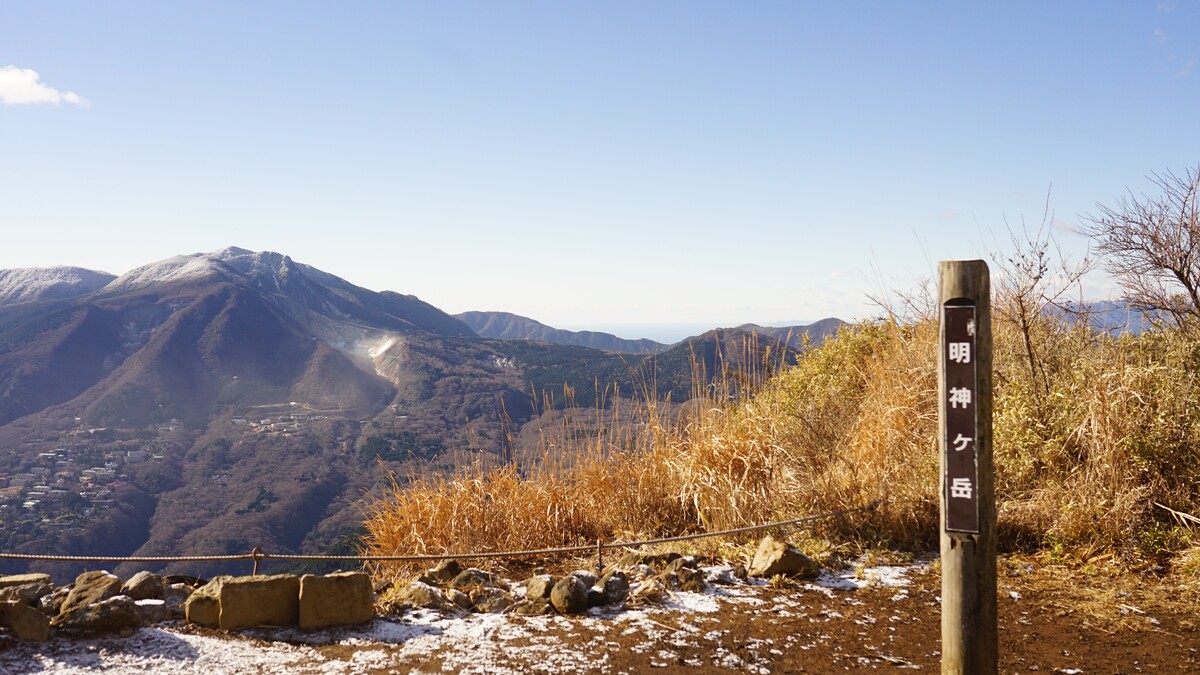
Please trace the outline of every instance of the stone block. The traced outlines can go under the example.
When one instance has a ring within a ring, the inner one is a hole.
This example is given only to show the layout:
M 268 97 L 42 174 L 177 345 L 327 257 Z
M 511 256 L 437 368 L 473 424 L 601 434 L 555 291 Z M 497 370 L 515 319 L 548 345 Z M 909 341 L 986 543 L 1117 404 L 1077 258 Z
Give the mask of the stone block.
M 12 586 L 20 586 L 30 584 L 46 584 L 48 585 L 52 583 L 50 575 L 42 573 L 32 573 L 28 574 L 24 574 L 0 576 L 0 589 Z
M 184 609 L 186 620 L 190 623 L 216 628 L 220 626 L 220 592 L 225 582 L 232 578 L 228 576 L 219 576 L 192 592 L 185 602 Z
M 370 577 L 362 572 L 341 572 L 324 576 L 304 575 L 299 579 L 299 627 L 307 631 L 329 626 L 359 624 L 370 621 L 373 615 L 374 595 Z
M 223 582 L 219 594 L 220 616 L 220 628 L 228 630 L 265 625 L 294 626 L 299 624 L 299 602 L 300 580 L 293 574 L 235 577 Z
M 42 612 L 24 603 L 17 601 L 0 602 L 0 624 L 6 627 L 19 638 L 24 640 L 45 641 L 49 639 L 49 618 Z

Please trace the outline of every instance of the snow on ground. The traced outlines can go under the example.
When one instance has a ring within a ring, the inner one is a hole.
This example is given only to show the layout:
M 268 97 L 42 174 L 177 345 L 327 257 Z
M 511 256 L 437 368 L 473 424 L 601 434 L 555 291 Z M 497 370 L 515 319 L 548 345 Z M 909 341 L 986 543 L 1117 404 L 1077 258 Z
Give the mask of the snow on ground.
M 16 642 L 0 652 L 0 673 L 52 672 L 70 675 L 203 673 L 213 675 L 255 672 L 264 674 L 309 673 L 324 675 L 353 675 L 387 671 L 392 668 L 464 673 L 573 672 L 605 670 L 603 661 L 586 650 L 562 649 L 562 636 L 589 636 L 589 640 L 604 640 L 606 635 L 644 636 L 632 651 L 645 655 L 650 665 L 670 663 L 675 648 L 700 640 L 705 631 L 688 618 L 717 612 L 722 603 L 766 603 L 754 595 L 766 584 L 755 579 L 752 585 L 712 586 L 709 593 L 675 592 L 661 604 L 616 610 L 597 608 L 580 617 L 545 616 L 527 617 L 490 614 L 446 615 L 430 610 L 414 610 L 398 618 L 374 619 L 369 625 L 305 632 L 292 628 L 265 628 L 232 633 L 204 630 L 175 623 L 140 629 L 130 637 L 56 638 L 47 643 Z M 905 567 L 873 567 L 826 575 L 804 588 L 825 592 L 874 584 L 906 586 Z M 708 575 L 726 576 L 723 568 L 704 568 Z

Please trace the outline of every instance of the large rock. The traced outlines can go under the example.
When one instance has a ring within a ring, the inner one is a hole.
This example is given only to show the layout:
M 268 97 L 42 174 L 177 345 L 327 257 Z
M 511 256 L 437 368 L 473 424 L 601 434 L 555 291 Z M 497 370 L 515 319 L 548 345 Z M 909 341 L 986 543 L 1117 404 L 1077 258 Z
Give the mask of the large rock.
M 89 606 L 118 595 L 122 585 L 120 579 L 107 571 L 89 571 L 79 575 L 59 610 L 58 618 L 62 618 Z
M 392 589 L 385 598 L 388 603 L 407 606 L 442 610 L 451 608 L 452 604 L 445 592 L 438 588 L 421 581 L 413 581 L 404 586 Z
M 41 599 L 50 594 L 53 590 L 49 583 L 40 582 L 31 583 L 13 586 L 0 587 L 0 602 L 15 601 L 34 607 L 38 607 Z
M 229 576 L 218 576 L 192 592 L 185 603 L 185 615 L 187 622 L 214 628 L 219 627 L 220 623 L 220 592 L 225 582 L 233 578 Z
M 19 638 L 24 640 L 47 641 L 49 636 L 50 619 L 42 612 L 20 601 L 6 601 L 0 603 L 0 624 L 8 629 Z
M 235 577 L 224 582 L 219 591 L 220 616 L 219 627 L 228 630 L 265 625 L 294 626 L 299 623 L 299 579 L 296 575 L 282 574 Z
M 370 621 L 373 615 L 374 595 L 369 575 L 361 572 L 343 572 L 323 576 L 305 575 L 300 578 L 299 593 L 299 628 L 309 630 L 338 625 L 362 624 Z
M 780 575 L 808 579 L 816 578 L 820 572 L 820 566 L 810 558 L 786 542 L 777 540 L 769 535 L 762 539 L 748 571 L 749 576 L 768 578 Z
M 51 621 L 51 625 L 61 629 L 100 632 L 126 632 L 141 626 L 141 615 L 133 599 L 123 595 L 117 595 L 76 609 L 68 613 L 61 614 Z
M 580 614 L 588 610 L 588 586 L 576 576 L 568 575 L 556 583 L 551 592 L 551 603 L 561 614 Z
M 159 575 L 146 571 L 141 571 L 136 574 L 123 585 L 120 593 L 127 595 L 135 600 L 158 599 L 163 598 L 164 587 L 163 580 Z
M 46 584 L 48 585 L 52 583 L 50 575 L 42 573 L 31 573 L 24 574 L 0 576 L 0 589 L 12 586 L 20 586 L 30 584 Z

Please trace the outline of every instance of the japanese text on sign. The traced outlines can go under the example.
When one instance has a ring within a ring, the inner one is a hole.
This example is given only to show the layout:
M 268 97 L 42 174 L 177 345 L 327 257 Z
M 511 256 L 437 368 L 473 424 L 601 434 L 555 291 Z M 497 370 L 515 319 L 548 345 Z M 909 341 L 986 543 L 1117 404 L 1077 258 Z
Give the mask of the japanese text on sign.
M 942 308 L 944 325 L 941 356 L 944 373 L 943 455 L 945 500 L 945 528 L 949 531 L 979 533 L 977 431 L 977 413 L 978 385 L 975 360 L 977 339 L 975 307 L 971 305 L 947 305 Z

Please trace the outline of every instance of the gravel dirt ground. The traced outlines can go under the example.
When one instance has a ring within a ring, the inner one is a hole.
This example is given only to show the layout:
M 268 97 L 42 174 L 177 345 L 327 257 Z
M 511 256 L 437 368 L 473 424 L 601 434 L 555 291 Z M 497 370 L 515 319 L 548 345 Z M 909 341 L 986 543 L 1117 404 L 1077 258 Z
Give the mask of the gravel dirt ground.
M 590 613 L 584 617 L 475 615 L 450 617 L 419 609 L 360 627 L 305 633 L 292 629 L 265 629 L 232 634 L 175 624 L 141 629 L 129 637 L 59 638 L 43 644 L 8 641 L 0 648 L 0 671 L 63 673 L 424 673 L 457 672 L 483 673 L 564 672 L 635 673 L 658 671 L 778 673 L 919 670 L 936 673 L 940 668 L 940 581 L 936 564 L 857 568 L 810 583 L 713 585 L 707 594 L 677 592 L 659 604 Z M 1001 563 L 999 582 L 1000 672 L 1089 673 L 1200 672 L 1200 580 L 1048 567 L 1007 560 Z M 709 568 L 711 578 L 723 568 Z

